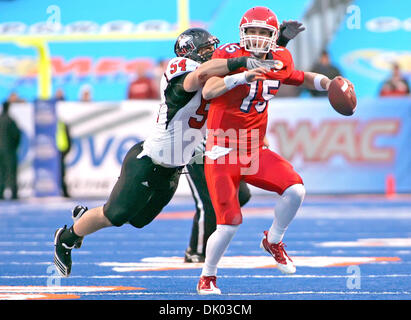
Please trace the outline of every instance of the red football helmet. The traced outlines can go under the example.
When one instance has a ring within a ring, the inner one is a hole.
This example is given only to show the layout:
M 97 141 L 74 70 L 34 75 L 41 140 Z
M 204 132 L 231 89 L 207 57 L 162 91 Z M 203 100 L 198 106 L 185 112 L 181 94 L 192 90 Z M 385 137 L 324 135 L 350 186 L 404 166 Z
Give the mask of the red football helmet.
M 267 53 L 271 50 L 275 49 L 279 33 L 279 27 L 277 18 L 275 14 L 269 8 L 265 7 L 255 7 L 248 10 L 243 16 L 240 22 L 240 46 L 245 48 L 248 51 L 252 52 L 256 54 Z M 247 35 L 246 30 L 250 27 L 255 27 L 269 29 L 271 36 L 269 37 L 262 36 L 256 35 Z

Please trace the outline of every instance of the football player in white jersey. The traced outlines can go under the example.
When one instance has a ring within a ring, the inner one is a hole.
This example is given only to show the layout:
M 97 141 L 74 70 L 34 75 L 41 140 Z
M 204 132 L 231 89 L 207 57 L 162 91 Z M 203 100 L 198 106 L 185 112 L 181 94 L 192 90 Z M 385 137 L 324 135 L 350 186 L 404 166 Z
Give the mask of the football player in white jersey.
M 269 69 L 273 67 L 272 63 L 249 57 L 210 60 L 219 40 L 204 29 L 192 28 L 182 33 L 177 39 L 174 50 L 177 56 L 169 62 L 161 82 L 161 102 L 156 124 L 151 135 L 143 142 L 137 144 L 129 150 L 122 164 L 120 176 L 113 189 L 105 205 L 89 209 L 80 205 L 73 209 L 74 224 L 69 228 L 65 226 L 56 230 L 54 237 L 54 263 L 60 275 L 66 277 L 70 275 L 72 265 L 71 250 L 80 247 L 84 236 L 88 235 L 106 227 L 119 226 L 128 223 L 137 228 L 141 228 L 150 223 L 170 201 L 176 190 L 182 169 L 190 160 L 195 148 L 204 137 L 207 114 L 207 105 L 202 98 L 202 88 L 207 79 L 213 76 L 223 76 L 239 68 L 247 68 L 246 77 L 250 82 L 260 78 Z

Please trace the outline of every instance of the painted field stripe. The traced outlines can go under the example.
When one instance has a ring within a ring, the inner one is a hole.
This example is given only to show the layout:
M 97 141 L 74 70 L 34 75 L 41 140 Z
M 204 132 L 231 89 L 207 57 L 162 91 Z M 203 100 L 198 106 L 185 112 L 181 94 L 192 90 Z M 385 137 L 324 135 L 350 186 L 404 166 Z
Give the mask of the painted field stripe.
M 257 297 L 268 296 L 295 295 L 343 295 L 347 296 L 364 295 L 373 295 L 377 296 L 392 295 L 411 295 L 411 292 L 407 291 L 384 291 L 380 292 L 372 291 L 295 291 L 293 292 L 266 292 L 252 293 L 254 292 L 246 293 L 222 293 L 222 296 L 240 296 L 244 297 L 251 296 Z M 198 294 L 194 292 L 104 292 L 106 293 L 98 292 L 86 292 L 81 294 L 84 296 L 138 296 L 169 296 L 169 295 L 182 297 L 183 296 L 198 296 Z M 12 300 L 35 299 L 76 299 L 80 296 L 69 294 L 47 294 L 42 293 L 38 294 L 10 293 L 0 294 L 0 300 Z
M 38 294 L 23 294 L 7 293 L 5 294 L 0 294 L 0 300 L 52 300 L 73 299 L 79 299 L 80 297 L 81 296 L 69 294 L 42 294 L 44 293 Z
M 246 278 L 257 279 L 296 278 L 319 279 L 330 279 L 349 278 L 353 275 L 313 275 L 307 274 L 305 275 L 295 274 L 293 275 L 220 275 L 219 278 L 232 279 L 248 279 Z M 72 275 L 69 279 L 198 279 L 197 275 L 190 276 L 172 275 L 115 275 L 93 276 L 78 276 Z M 361 275 L 361 278 L 407 278 L 411 277 L 411 274 L 384 274 L 380 275 Z M 0 279 L 47 279 L 51 277 L 48 275 L 29 276 L 25 275 L 17 275 L 15 276 L 0 276 Z
M 411 291 L 384 291 L 380 292 L 372 291 L 296 291 L 294 292 L 278 292 L 240 293 L 230 293 L 226 292 L 221 294 L 223 296 L 269 296 L 292 295 L 348 295 L 346 296 L 355 295 L 411 295 Z M 198 296 L 197 292 L 127 292 L 123 293 L 87 293 L 83 295 L 88 296 L 122 296 L 120 295 L 129 296 L 162 296 L 171 295 L 180 297 L 185 295 L 192 296 Z
M 29 256 L 27 255 L 34 256 L 38 256 L 45 255 L 49 256 L 53 251 L 52 250 L 46 251 L 32 251 L 24 250 L 14 251 L 10 251 L 0 250 L 0 255 L 8 255 L 6 256 L 20 255 Z M 80 252 L 76 252 L 76 254 L 81 255 L 89 255 L 93 253 L 90 251 L 78 251 Z
M 118 272 L 159 271 L 194 269 L 199 269 L 203 267 L 203 263 L 184 263 L 183 257 L 150 257 L 144 258 L 139 262 L 101 262 L 99 266 L 112 268 L 113 271 Z M 337 267 L 382 262 L 397 262 L 402 260 L 398 257 L 347 257 L 325 256 L 303 257 L 305 256 L 292 256 L 295 266 L 300 267 L 316 267 L 320 268 L 327 267 Z M 219 264 L 219 269 L 247 269 L 270 268 L 277 268 L 272 256 L 226 256 L 222 258 Z
M 0 300 L 24 300 L 55 299 L 77 299 L 81 297 L 77 294 L 83 295 L 87 293 L 108 292 L 119 292 L 126 291 L 145 290 L 145 288 L 138 287 L 116 286 L 41 286 L 0 286 Z
M 374 262 L 396 262 L 401 261 L 401 259 L 397 257 L 376 257 L 375 259 L 374 257 Z M 344 262 L 340 263 L 336 263 L 328 266 L 334 267 L 338 267 L 349 266 L 353 264 L 347 262 Z M 370 262 L 359 262 L 356 264 L 363 264 L 368 263 Z
M 411 247 L 411 238 L 367 238 L 365 239 L 358 239 L 355 241 L 332 241 L 322 242 L 314 245 L 320 247 L 351 247 L 349 248 L 356 247 Z
M 325 219 L 362 219 L 366 220 L 381 219 L 407 219 L 411 218 L 411 214 L 409 207 L 399 208 L 395 208 L 395 215 L 389 208 L 383 208 L 373 207 L 371 213 L 370 208 L 355 207 L 355 209 L 347 210 L 347 208 L 340 209 L 330 208 L 308 207 L 303 206 L 295 219 L 316 219 L 320 218 Z M 244 218 L 267 218 L 272 219 L 274 216 L 274 211 L 273 207 L 249 207 L 241 209 Z M 182 211 L 165 212 L 157 217 L 156 220 L 172 220 L 191 219 L 193 218 L 193 214 L 192 210 L 180 210 Z
M 116 286 L 0 286 L 0 293 L 62 293 L 81 293 L 90 292 L 113 291 L 126 291 L 141 290 L 145 290 L 145 288 L 138 287 Z

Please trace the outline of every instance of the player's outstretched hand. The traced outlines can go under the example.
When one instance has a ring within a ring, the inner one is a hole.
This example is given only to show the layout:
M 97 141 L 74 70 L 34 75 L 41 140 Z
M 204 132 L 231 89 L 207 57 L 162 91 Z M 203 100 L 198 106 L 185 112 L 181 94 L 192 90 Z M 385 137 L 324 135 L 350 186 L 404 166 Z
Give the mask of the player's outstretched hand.
M 247 82 L 251 82 L 257 80 L 264 80 L 266 79 L 265 74 L 271 70 L 269 70 L 263 67 L 259 67 L 248 71 L 246 73 L 246 78 Z
M 277 62 L 273 60 L 263 60 L 255 58 L 248 58 L 247 61 L 247 69 L 251 70 L 254 69 L 262 67 L 262 68 L 269 69 L 269 70 L 274 68 Z
M 281 25 L 280 24 L 280 29 L 282 36 L 289 40 L 293 39 L 294 38 L 301 32 L 305 30 L 305 28 L 301 22 L 293 20 L 289 20 L 287 21 L 283 21 Z

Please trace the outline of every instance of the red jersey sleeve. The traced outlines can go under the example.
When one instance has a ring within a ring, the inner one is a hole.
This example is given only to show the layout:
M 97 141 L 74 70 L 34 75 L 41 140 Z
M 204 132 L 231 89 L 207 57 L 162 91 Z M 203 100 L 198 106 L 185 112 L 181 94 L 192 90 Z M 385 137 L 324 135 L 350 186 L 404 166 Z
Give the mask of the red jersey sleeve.
M 283 47 L 279 47 L 273 54 L 273 61 L 278 59 L 281 69 L 275 71 L 276 75 L 270 74 L 271 78 L 280 78 L 282 83 L 297 86 L 303 84 L 304 80 L 304 71 L 295 70 L 294 65 L 294 60 L 289 50 Z
M 282 82 L 285 84 L 298 86 L 304 83 L 304 72 L 299 70 L 296 70 L 294 66 L 294 62 L 291 54 L 288 49 L 284 48 L 281 47 L 281 50 L 280 55 L 282 59 L 284 62 L 284 69 L 286 70 L 286 74 Z
M 283 83 L 285 84 L 299 86 L 303 84 L 304 80 L 304 72 L 299 70 L 293 70 L 290 76 L 286 79 L 285 79 Z

